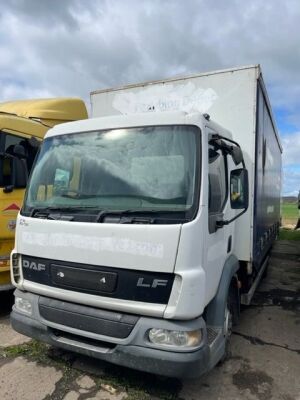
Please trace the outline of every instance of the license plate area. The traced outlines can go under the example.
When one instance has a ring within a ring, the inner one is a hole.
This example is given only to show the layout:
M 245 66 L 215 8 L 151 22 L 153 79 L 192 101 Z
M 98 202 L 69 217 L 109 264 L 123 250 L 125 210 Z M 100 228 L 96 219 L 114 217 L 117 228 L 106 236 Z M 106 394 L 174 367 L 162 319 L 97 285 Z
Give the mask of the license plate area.
M 112 293 L 116 290 L 118 279 L 118 274 L 113 272 L 99 271 L 94 269 L 82 268 L 61 265 L 53 264 L 51 266 L 51 277 L 52 283 L 59 287 L 66 288 L 74 290 L 85 290 L 97 293 Z

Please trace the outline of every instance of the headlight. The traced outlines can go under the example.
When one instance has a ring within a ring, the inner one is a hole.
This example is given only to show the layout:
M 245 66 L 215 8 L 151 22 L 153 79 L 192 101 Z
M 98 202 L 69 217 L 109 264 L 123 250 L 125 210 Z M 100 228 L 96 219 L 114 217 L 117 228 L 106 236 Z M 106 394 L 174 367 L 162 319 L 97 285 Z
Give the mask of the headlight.
M 15 300 L 15 306 L 17 310 L 24 313 L 28 315 L 31 315 L 32 313 L 32 306 L 30 302 L 26 299 L 24 299 L 20 297 L 16 297 Z
M 150 329 L 148 334 L 150 342 L 154 344 L 161 345 L 177 347 L 183 348 L 184 347 L 194 347 L 198 346 L 201 342 L 202 338 L 202 330 L 188 331 L 181 331 L 153 328 Z

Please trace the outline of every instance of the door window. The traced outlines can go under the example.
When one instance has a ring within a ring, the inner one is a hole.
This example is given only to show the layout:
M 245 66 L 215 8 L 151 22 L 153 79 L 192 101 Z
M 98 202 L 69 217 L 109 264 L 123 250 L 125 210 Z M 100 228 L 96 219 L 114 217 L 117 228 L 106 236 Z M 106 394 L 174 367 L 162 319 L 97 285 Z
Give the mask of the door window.
M 208 200 L 209 213 L 218 213 L 222 212 L 226 202 L 227 196 L 227 170 L 226 159 L 220 150 L 216 151 L 211 147 L 209 150 L 209 202 Z

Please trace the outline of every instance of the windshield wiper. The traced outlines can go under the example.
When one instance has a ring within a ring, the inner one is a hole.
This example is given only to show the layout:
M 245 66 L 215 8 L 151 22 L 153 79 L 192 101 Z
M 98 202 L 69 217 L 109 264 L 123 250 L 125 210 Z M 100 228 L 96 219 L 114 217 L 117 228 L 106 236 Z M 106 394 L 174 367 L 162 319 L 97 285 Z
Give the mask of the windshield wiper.
M 172 211 L 168 210 L 152 210 L 154 209 L 146 210 L 148 209 L 142 210 L 134 210 L 129 209 L 127 210 L 101 210 L 95 218 L 95 222 L 100 223 L 108 216 L 115 216 L 120 217 L 120 223 L 153 223 L 157 220 L 157 216 L 166 215 L 176 213 L 182 213 L 182 211 L 178 211 L 176 210 Z M 122 218 L 125 216 L 127 218 Z
M 88 213 L 83 211 L 93 211 L 93 213 L 89 215 L 90 221 L 94 221 L 95 223 L 110 222 L 110 223 L 114 222 L 122 224 L 153 224 L 159 221 L 170 222 L 168 223 L 182 222 L 186 221 L 186 212 L 182 210 L 166 210 L 144 209 L 111 210 L 105 209 L 100 210 L 93 206 L 50 206 L 48 207 L 40 207 L 32 208 L 29 214 L 30 217 L 35 218 L 48 219 L 55 220 L 62 219 L 71 221 L 81 213 L 84 215 L 88 215 Z M 111 216 L 110 221 L 105 221 L 108 216 Z
M 95 222 L 99 223 L 103 222 L 104 218 L 110 215 L 116 216 L 120 216 L 121 217 L 125 215 L 131 214 L 137 211 L 133 210 L 101 210 L 97 215 L 95 219 Z
M 56 206 L 50 206 L 48 207 L 32 208 L 30 212 L 30 217 L 41 216 L 49 217 L 50 214 L 54 212 L 60 213 L 69 212 L 73 213 L 75 212 L 77 213 L 83 210 L 89 208 L 93 208 L 94 210 L 94 207 L 90 207 L 82 206 L 84 207 L 76 206 L 78 207 L 66 206 L 60 206 L 62 207 Z M 48 218 L 51 219 L 56 219 L 54 218 Z

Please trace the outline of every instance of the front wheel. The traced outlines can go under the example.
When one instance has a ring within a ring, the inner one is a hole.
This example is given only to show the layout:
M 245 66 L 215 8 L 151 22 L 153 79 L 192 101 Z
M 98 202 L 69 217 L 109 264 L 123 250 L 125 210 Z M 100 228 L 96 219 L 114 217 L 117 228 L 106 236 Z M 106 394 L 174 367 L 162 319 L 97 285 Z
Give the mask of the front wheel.
M 233 326 L 237 325 L 239 317 L 239 298 L 237 293 L 237 289 L 231 286 L 228 293 L 224 314 L 223 332 L 225 343 L 225 351 L 223 356 L 220 361 L 223 362 L 229 359 L 231 355 L 231 338 L 232 334 Z

